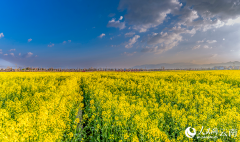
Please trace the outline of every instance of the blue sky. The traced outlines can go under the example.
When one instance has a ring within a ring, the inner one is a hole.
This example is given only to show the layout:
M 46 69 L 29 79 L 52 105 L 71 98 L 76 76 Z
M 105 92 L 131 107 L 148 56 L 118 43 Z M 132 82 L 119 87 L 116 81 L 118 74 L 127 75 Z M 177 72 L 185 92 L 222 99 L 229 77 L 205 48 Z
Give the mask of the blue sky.
M 144 0 L 120 0 L 110 1 L 104 0 L 100 1 L 94 0 L 85 1 L 81 0 L 57 1 L 50 0 L 34 1 L 25 0 L 21 1 L 11 0 L 0 2 L 1 7 L 0 38 L 0 45 L 1 53 L 0 55 L 1 67 L 12 66 L 16 64 L 21 67 L 28 66 L 39 67 L 72 68 L 105 67 L 132 67 L 137 65 L 148 64 L 169 63 L 186 62 L 198 64 L 230 61 L 239 60 L 239 53 L 238 48 L 240 44 L 239 39 L 240 27 L 239 29 L 240 19 L 239 2 L 236 0 L 229 1 L 223 0 L 218 1 L 218 4 L 213 0 L 192 1 L 188 0 L 181 1 L 175 0 L 165 0 L 161 1 L 155 0 L 148 2 Z

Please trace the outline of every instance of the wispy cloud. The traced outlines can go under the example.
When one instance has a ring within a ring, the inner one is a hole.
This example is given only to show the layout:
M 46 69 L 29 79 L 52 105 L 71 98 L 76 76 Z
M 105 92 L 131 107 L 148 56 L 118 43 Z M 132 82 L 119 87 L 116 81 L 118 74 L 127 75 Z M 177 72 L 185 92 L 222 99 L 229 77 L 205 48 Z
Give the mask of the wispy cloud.
M 202 45 L 197 45 L 192 48 L 194 50 L 195 49 L 199 49 L 201 47 L 207 49 L 211 49 L 213 48 L 207 45 L 201 46 Z
M 125 22 L 120 22 L 123 18 L 123 16 L 121 16 L 118 21 L 115 21 L 115 18 L 111 18 L 113 19 L 109 21 L 107 25 L 107 27 L 112 27 L 119 28 L 121 30 L 125 28 L 126 26 L 125 27 Z
M 197 45 L 192 48 L 193 50 L 196 49 L 200 48 L 200 45 Z
M 72 40 L 68 40 L 69 44 L 71 41 Z
M 159 29 L 157 26 L 161 25 L 170 28 L 166 28 L 161 31 L 168 34 L 158 34 L 146 39 L 148 46 L 144 45 L 146 48 L 142 51 L 159 51 L 172 49 L 172 47 L 178 46 L 183 40 L 183 44 L 187 43 L 183 39 L 189 39 L 188 43 L 195 41 L 193 42 L 197 42 L 196 46 L 192 45 L 193 49 L 202 48 L 211 49 L 211 44 L 222 46 L 220 40 L 225 40 L 225 38 L 229 41 L 234 41 L 225 43 L 224 47 L 229 45 L 226 44 L 231 44 L 236 43 L 239 40 L 235 39 L 238 36 L 232 36 L 231 39 L 227 37 L 221 37 L 222 35 L 227 36 L 231 34 L 225 34 L 228 32 L 238 31 L 238 29 L 240 22 L 240 2 L 237 0 L 208 0 L 210 1 L 204 0 L 197 1 L 193 0 L 184 0 L 184 6 L 180 0 L 158 1 L 134 0 L 120 0 L 118 9 L 128 11 L 124 17 L 131 28 L 136 30 L 139 32 L 146 32 L 146 31 Z M 165 24 L 164 21 L 171 19 L 169 14 L 178 15 L 180 19 L 174 19 L 177 20 L 170 25 Z M 172 25 L 180 28 L 173 30 L 171 30 Z M 214 32 L 205 33 L 209 30 L 211 30 Z M 216 37 L 216 40 L 212 40 L 212 37 Z M 188 34 L 194 38 L 190 39 Z M 147 37 L 145 36 L 141 34 L 142 37 Z M 202 37 L 206 38 L 204 41 Z M 230 25 L 235 25 L 231 27 Z M 219 35 L 212 36 L 216 34 Z M 150 45 L 155 45 L 151 47 Z M 163 44 L 163 47 L 160 45 Z M 228 47 L 232 47 L 231 45 Z
M 136 33 L 134 32 L 128 32 L 130 33 L 126 33 L 125 36 L 126 37 L 131 37 Z
M 151 36 L 150 34 L 147 43 L 150 45 L 155 45 L 151 47 L 146 46 L 146 48 L 141 51 L 144 52 L 156 52 L 154 53 L 159 54 L 163 52 L 171 49 L 176 46 L 178 46 L 179 42 L 183 41 L 182 33 L 183 34 L 190 34 L 191 36 L 195 34 L 196 32 L 196 30 L 194 29 L 189 30 L 185 28 L 183 28 L 179 26 L 177 28 L 176 26 L 168 30 L 170 31 L 168 32 L 162 33 L 164 32 L 158 33 L 153 33 Z M 157 45 L 159 46 L 154 46 Z
M 147 47 L 142 47 L 144 48 L 140 51 L 142 52 L 146 52 L 144 53 L 149 52 L 155 52 L 153 53 L 158 54 L 164 52 L 164 49 L 162 49 L 158 46 L 151 46 L 153 47 L 145 46 Z
M 4 54 L 4 56 L 7 56 L 9 54 Z
M 0 38 L 4 37 L 4 34 L 2 33 L 0 33 Z
M 203 48 L 208 49 L 212 49 L 212 47 L 207 46 L 209 45 L 204 45 Z
M 130 39 L 128 43 L 125 47 L 126 48 L 131 48 L 132 47 L 134 43 L 136 43 L 138 38 L 140 38 L 140 36 L 139 35 L 135 35 L 132 39 Z
M 205 39 L 201 41 L 197 41 L 197 43 L 203 43 Z
M 53 47 L 55 45 L 53 44 L 49 44 L 48 47 Z
M 14 56 L 14 53 L 10 53 L 10 55 Z
M 18 56 L 19 54 L 20 58 L 28 58 L 32 56 L 34 54 L 31 52 L 30 52 L 23 54 L 19 53 Z
M 207 40 L 206 42 L 211 44 L 212 43 L 216 43 L 218 41 L 214 40 Z
M 30 52 L 28 52 L 28 53 L 23 56 L 23 57 L 27 58 L 32 56 L 34 54 Z
M 99 36 L 101 38 L 106 35 L 103 33 Z
M 15 49 L 11 49 L 8 51 L 12 52 L 10 51 L 15 51 Z
M 63 41 L 64 45 L 66 42 L 67 41 Z
M 32 41 L 31 37 L 29 40 L 28 38 L 28 42 L 31 42 Z
M 130 53 L 126 52 L 122 53 L 127 56 L 131 56 L 135 54 L 137 52 Z

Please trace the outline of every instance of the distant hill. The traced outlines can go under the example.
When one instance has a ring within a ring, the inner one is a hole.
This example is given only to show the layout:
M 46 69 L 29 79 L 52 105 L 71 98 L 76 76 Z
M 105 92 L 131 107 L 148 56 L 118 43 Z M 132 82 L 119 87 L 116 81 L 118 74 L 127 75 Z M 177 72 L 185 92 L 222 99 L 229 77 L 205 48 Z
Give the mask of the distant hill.
M 219 63 L 203 64 L 199 65 L 201 64 L 185 63 L 176 63 L 170 64 L 166 63 L 156 64 L 148 64 L 136 66 L 135 66 L 131 68 L 137 69 L 141 69 L 139 68 L 145 69 L 146 66 L 146 69 L 157 69 L 162 67 L 163 65 L 165 69 L 178 69 L 182 68 L 180 69 L 189 68 L 213 68 L 215 66 L 231 66 L 235 65 L 236 66 L 240 66 L 240 62 L 239 61 L 235 61 L 233 62 Z

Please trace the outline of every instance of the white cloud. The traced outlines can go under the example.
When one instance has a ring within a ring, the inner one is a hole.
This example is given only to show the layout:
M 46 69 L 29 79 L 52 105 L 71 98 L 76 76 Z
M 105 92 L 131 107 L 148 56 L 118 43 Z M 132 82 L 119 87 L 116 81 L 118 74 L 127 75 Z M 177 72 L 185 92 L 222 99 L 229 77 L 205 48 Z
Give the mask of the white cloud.
M 173 48 L 174 47 L 178 46 L 181 42 L 186 45 L 187 41 L 183 41 L 183 39 L 188 39 L 188 43 L 197 41 L 196 45 L 191 45 L 195 49 L 200 48 L 211 49 L 212 47 L 208 45 L 202 45 L 205 44 L 215 44 L 220 46 L 213 46 L 216 47 L 221 47 L 220 42 L 217 42 L 217 40 L 206 40 L 214 37 L 217 39 L 223 39 L 223 42 L 226 39 L 233 41 L 232 43 L 228 42 L 221 46 L 229 46 L 226 44 L 231 44 L 235 42 L 238 45 L 236 42 L 239 36 L 236 31 L 238 30 L 237 27 L 240 22 L 240 0 L 184 0 L 184 6 L 182 5 L 180 0 L 153 0 L 149 1 L 143 0 L 120 0 L 119 6 L 119 10 L 127 10 L 124 16 L 124 20 L 129 28 L 130 29 L 134 29 L 140 32 L 145 32 L 151 30 L 154 34 L 142 39 L 145 43 L 147 40 L 147 45 L 144 45 L 142 52 L 152 52 L 159 53 Z M 155 33 L 159 27 L 162 23 L 165 28 L 157 34 Z M 169 14 L 179 17 L 177 19 L 173 19 L 169 22 L 170 17 Z M 234 37 L 232 35 L 229 31 L 236 33 Z M 221 38 L 221 31 L 222 35 L 229 36 L 227 37 Z M 213 33 L 218 33 L 217 36 L 210 36 L 215 34 Z M 203 41 L 202 37 L 207 37 Z M 163 22 L 168 20 L 168 23 Z M 145 37 L 143 34 L 141 37 Z
M 212 49 L 212 47 L 207 46 L 209 45 L 204 45 L 203 48 L 208 49 Z
M 67 41 L 63 41 L 64 45 L 66 42 Z
M 123 19 L 123 16 L 120 16 L 119 21 Z
M 31 57 L 33 54 L 34 53 L 28 52 L 26 57 Z
M 137 52 L 130 53 L 126 52 L 122 53 L 127 56 L 131 56 L 135 54 Z
M 36 54 L 35 57 L 38 57 Z
M 48 47 L 53 47 L 54 45 L 55 44 L 52 44 L 48 45 Z
M 201 41 L 197 41 L 197 43 L 203 43 L 205 41 L 203 40 Z
M 157 26 L 155 26 L 150 24 L 148 25 L 143 25 L 137 26 L 139 25 L 134 25 L 132 28 L 135 30 L 139 31 L 140 33 L 145 32 L 150 28 L 155 27 Z
M 132 47 L 134 43 L 136 43 L 138 38 L 140 38 L 140 36 L 139 35 L 135 35 L 132 39 L 130 39 L 128 43 L 125 47 L 126 48 L 131 48 Z
M 111 18 L 113 19 L 109 21 L 107 25 L 107 27 L 112 27 L 119 28 L 121 30 L 125 28 L 126 26 L 125 27 L 125 22 L 121 22 L 119 21 L 123 19 L 122 15 L 117 22 L 116 20 L 115 22 L 115 18 Z
M 229 18 L 233 18 L 235 19 L 239 14 L 239 9 L 240 5 L 238 0 L 204 0 L 200 1 L 186 0 L 187 7 L 194 5 L 194 9 L 198 11 L 201 16 L 205 19 L 209 18 L 216 17 L 216 15 L 222 20 L 231 19 Z
M 161 52 L 169 50 L 171 49 L 179 44 L 179 42 L 183 41 L 182 33 L 183 34 L 188 34 L 193 35 L 197 32 L 196 31 L 195 29 L 190 30 L 184 29 L 186 28 L 181 28 L 179 25 L 178 27 L 174 27 L 170 29 L 169 28 L 169 32 L 165 32 L 165 33 L 162 32 L 158 34 L 154 33 L 150 36 L 149 37 L 147 43 L 155 46 L 149 47 L 148 46 L 143 49 L 142 52 L 152 52 L 163 53 Z
M 10 55 L 14 56 L 14 53 L 10 53 Z
M 29 40 L 28 38 L 28 42 L 31 42 L 32 41 L 31 37 Z
M 228 25 L 239 24 L 240 22 L 240 5 L 238 0 L 217 0 L 219 1 L 213 0 L 206 0 L 200 1 L 186 0 L 186 5 L 183 11 L 187 11 L 187 9 L 189 9 L 188 11 L 194 10 L 197 11 L 198 15 L 201 15 L 201 19 L 187 23 L 187 26 L 193 26 L 198 30 L 206 31 L 210 29 L 219 28 L 224 26 L 225 25 L 230 26 Z M 189 12 L 184 13 L 184 12 L 181 13 L 187 17 L 187 13 Z M 192 10 L 189 8 L 193 6 Z M 233 4 L 237 2 L 239 4 Z
M 235 19 L 229 19 L 226 23 L 226 25 L 229 25 L 240 24 L 240 17 L 239 17 Z
M 24 58 L 28 58 L 32 56 L 34 54 L 32 52 L 28 52 L 28 53 L 22 55 L 21 57 Z M 19 57 L 21 54 L 22 53 L 19 53 Z
M 126 37 L 131 37 L 136 33 L 134 32 L 128 32 L 130 33 L 126 33 L 125 36 Z
M 9 54 L 4 54 L 4 56 L 7 56 Z
M 19 56 L 21 56 L 21 53 L 19 53 Z
M 152 35 L 154 36 L 158 35 L 158 33 L 154 33 L 153 31 Z
M 0 33 L 0 38 L 4 37 L 4 34 L 2 33 Z
M 72 40 L 68 40 L 69 44 L 71 41 Z
M 212 47 L 207 46 L 209 45 L 205 45 L 201 47 L 207 49 L 212 49 Z M 198 49 L 202 46 L 201 45 L 197 45 L 192 48 L 194 51 L 194 49 Z
M 8 51 L 12 52 L 10 51 L 15 51 L 15 49 L 11 49 Z
M 206 42 L 211 44 L 212 43 L 216 43 L 218 41 L 214 40 L 207 40 Z
M 154 36 L 149 39 L 148 42 L 150 44 L 159 44 L 163 43 L 167 45 L 172 43 L 176 41 L 179 42 L 177 41 L 182 41 L 182 36 L 178 33 L 179 34 L 173 33 L 167 33 L 167 32 L 165 33 L 161 32 L 161 33 Z
M 101 38 L 106 35 L 103 33 L 99 36 Z
M 196 10 L 194 10 L 187 8 L 186 8 L 182 9 L 182 10 L 180 18 L 181 19 L 178 23 L 178 25 L 182 25 L 180 24 L 184 25 L 187 25 L 191 23 L 196 19 L 199 18 L 198 14 Z
M 153 46 L 151 47 L 147 46 L 145 47 L 140 51 L 143 52 L 148 52 L 161 53 L 165 50 L 158 46 Z

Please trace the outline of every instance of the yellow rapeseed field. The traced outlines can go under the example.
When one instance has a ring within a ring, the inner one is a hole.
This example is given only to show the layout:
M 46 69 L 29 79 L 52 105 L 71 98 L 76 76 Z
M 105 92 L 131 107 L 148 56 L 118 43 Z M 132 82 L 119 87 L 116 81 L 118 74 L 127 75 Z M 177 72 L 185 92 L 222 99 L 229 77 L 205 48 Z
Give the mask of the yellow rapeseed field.
M 0 76 L 0 141 L 4 142 L 25 141 L 58 141 L 72 137 L 73 130 L 75 130 L 76 126 L 74 122 L 77 111 L 82 106 L 81 103 L 83 99 L 82 92 L 79 86 L 79 79 L 81 75 L 77 76 L 67 73 L 1 73 Z
M 237 133 L 240 128 L 240 71 L 166 71 L 162 72 L 115 72 L 53 73 L 46 73 L 42 72 L 36 73 L 0 73 L 0 141 L 6 142 L 19 141 L 87 141 L 145 142 L 147 141 L 166 142 L 205 141 L 213 142 L 230 141 L 240 141 L 240 134 Z M 76 118 L 79 110 L 82 110 L 82 118 Z M 76 127 L 80 125 L 84 128 Z

